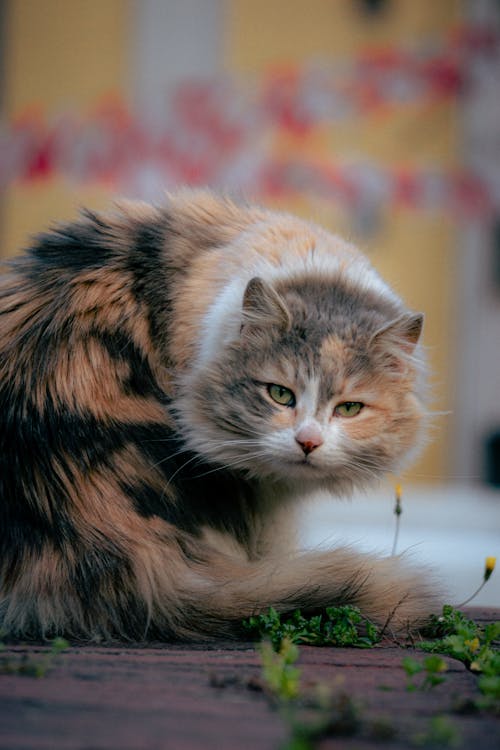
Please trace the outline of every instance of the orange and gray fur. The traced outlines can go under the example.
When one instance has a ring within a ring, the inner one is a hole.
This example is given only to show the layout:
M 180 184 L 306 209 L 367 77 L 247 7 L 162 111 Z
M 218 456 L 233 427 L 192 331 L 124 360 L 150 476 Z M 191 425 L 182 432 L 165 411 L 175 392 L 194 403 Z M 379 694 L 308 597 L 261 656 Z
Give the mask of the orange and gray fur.
M 172 195 L 163 208 L 124 203 L 108 216 L 85 211 L 80 220 L 39 236 L 26 254 L 12 261 L 0 285 L 0 629 L 21 637 L 46 637 L 58 634 L 87 638 L 175 638 L 238 637 L 242 618 L 268 609 L 316 611 L 325 606 L 352 602 L 368 617 L 396 628 L 420 624 L 437 604 L 431 581 L 397 557 L 379 558 L 346 548 L 306 552 L 295 549 L 290 521 L 296 501 L 320 489 L 342 495 L 404 465 L 421 441 L 426 412 L 420 397 L 424 372 L 418 345 L 423 316 L 409 312 L 356 248 L 314 225 L 284 213 L 237 205 L 205 191 Z

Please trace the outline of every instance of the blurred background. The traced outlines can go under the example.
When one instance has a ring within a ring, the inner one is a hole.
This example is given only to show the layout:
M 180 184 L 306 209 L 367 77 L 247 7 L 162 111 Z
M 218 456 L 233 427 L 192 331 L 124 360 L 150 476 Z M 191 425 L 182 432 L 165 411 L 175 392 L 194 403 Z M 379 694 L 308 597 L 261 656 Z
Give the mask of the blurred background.
M 432 440 L 416 466 L 403 478 L 404 500 L 399 550 L 411 548 L 415 558 L 437 564 L 455 603 L 468 594 L 481 579 L 485 555 L 500 555 L 500 4 L 494 0 L 190 0 L 5 0 L 0 5 L 0 256 L 13 256 L 29 243 L 30 236 L 56 220 L 74 217 L 82 204 L 106 210 L 117 195 L 161 203 L 165 191 L 184 184 L 208 185 L 263 204 L 288 209 L 320 222 L 356 242 L 410 306 L 426 313 L 425 341 L 432 371 L 434 422 Z M 393 529 L 393 485 L 389 484 L 351 504 L 320 500 L 303 531 L 307 544 L 341 539 L 390 552 Z M 476 601 L 500 605 L 500 576 L 497 572 Z

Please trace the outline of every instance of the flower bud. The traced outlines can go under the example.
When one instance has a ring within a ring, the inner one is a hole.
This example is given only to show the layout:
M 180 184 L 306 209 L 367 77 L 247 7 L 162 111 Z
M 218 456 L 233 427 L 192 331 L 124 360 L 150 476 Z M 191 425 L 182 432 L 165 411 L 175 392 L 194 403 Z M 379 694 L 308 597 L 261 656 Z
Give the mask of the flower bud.
M 490 557 L 487 557 L 485 562 L 484 581 L 487 581 L 489 579 L 495 568 L 496 562 L 496 557 L 492 556 L 488 556 Z

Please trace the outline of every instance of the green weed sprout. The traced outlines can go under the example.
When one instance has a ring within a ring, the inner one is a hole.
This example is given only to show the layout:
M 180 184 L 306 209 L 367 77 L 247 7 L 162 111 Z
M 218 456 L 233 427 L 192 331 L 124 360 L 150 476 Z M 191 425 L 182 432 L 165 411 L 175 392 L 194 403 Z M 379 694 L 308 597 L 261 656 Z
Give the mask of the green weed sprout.
M 462 742 L 458 731 L 451 721 L 445 716 L 438 715 L 432 718 L 429 723 L 428 728 L 424 732 L 416 734 L 412 739 L 412 744 L 417 747 L 451 748 L 455 748 L 460 746 Z
M 407 691 L 413 691 L 418 689 L 427 690 L 432 688 L 444 682 L 445 678 L 443 673 L 447 671 L 447 663 L 439 656 L 434 654 L 425 658 L 422 662 L 410 657 L 405 657 L 402 661 L 402 666 L 406 673 L 408 679 L 407 686 Z M 417 675 L 422 675 L 423 679 L 417 683 L 413 678 Z
M 0 673 L 9 674 L 15 674 L 40 678 L 45 676 L 53 668 L 56 657 L 69 646 L 68 642 L 63 638 L 57 637 L 50 644 L 50 650 L 43 654 L 38 658 L 31 658 L 26 653 L 15 659 L 3 657 L 0 661 Z M 0 650 L 4 648 L 2 643 Z
M 294 666 L 299 656 L 299 649 L 289 638 L 283 638 L 277 651 L 269 641 L 263 641 L 259 647 L 262 669 L 262 677 L 270 692 L 281 701 L 288 701 L 298 697 L 300 686 L 300 669 Z

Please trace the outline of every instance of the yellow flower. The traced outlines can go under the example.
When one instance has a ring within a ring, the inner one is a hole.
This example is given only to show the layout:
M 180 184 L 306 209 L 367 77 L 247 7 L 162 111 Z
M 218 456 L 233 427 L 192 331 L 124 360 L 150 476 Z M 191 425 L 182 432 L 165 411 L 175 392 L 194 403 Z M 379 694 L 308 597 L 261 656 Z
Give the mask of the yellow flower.
M 488 556 L 490 557 L 487 557 L 485 562 L 484 581 L 487 581 L 489 579 L 495 568 L 496 562 L 496 557 L 492 556 Z
M 471 652 L 474 653 L 479 650 L 480 644 L 479 639 L 476 637 L 470 640 L 465 640 L 464 643 L 467 647 L 468 646 Z

